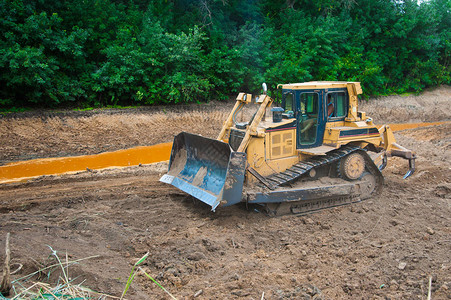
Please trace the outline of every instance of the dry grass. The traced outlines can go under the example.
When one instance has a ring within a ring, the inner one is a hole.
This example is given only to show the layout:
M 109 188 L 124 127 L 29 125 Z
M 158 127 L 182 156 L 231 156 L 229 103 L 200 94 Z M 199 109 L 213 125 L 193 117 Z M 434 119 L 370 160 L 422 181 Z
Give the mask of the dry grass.
M 174 296 L 143 269 L 139 266 L 147 259 L 149 253 L 147 253 L 133 265 L 131 272 L 123 291 L 121 297 L 118 297 L 94 291 L 84 286 L 84 281 L 75 284 L 76 280 L 80 281 L 79 278 L 71 278 L 69 275 L 69 267 L 80 262 L 99 257 L 99 255 L 92 256 L 72 261 L 69 261 L 67 252 L 63 261 L 52 247 L 48 246 L 52 253 L 47 260 L 41 263 L 33 260 L 40 269 L 27 275 L 19 278 L 12 281 L 12 287 L 10 293 L 10 298 L 5 298 L 0 292 L 0 299 L 5 299 L 36 300 L 40 299 L 51 300 L 72 300 L 95 299 L 103 300 L 110 299 L 126 299 L 125 296 L 131 285 L 135 277 L 139 275 L 149 279 L 154 283 L 168 296 L 172 299 L 177 300 Z M 54 284 L 42 282 L 46 277 L 48 282 L 54 273 L 59 273 Z
M 76 284 L 74 283 L 77 278 L 71 279 L 69 276 L 69 267 L 82 261 L 98 257 L 98 255 L 85 258 L 69 262 L 67 252 L 64 260 L 61 260 L 56 251 L 49 246 L 51 254 L 48 260 L 42 264 L 35 262 L 42 267 L 36 271 L 12 281 L 11 298 L 4 298 L 0 293 L 0 299 L 21 299 L 28 300 L 47 299 L 51 300 L 74 299 L 119 299 L 117 297 L 97 292 L 83 286 L 83 282 Z M 48 280 L 55 272 L 59 273 L 56 281 L 53 285 L 42 281 L 46 276 Z

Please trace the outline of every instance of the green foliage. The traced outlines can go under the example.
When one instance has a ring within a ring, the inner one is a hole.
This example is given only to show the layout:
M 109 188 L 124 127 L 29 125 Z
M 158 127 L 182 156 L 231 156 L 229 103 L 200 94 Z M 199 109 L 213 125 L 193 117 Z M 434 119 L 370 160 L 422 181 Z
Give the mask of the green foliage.
M 14 107 L 2 108 L 0 108 L 0 113 L 1 115 L 5 115 L 11 113 L 15 113 L 28 111 L 29 109 L 22 107 L 16 107 L 12 106 Z
M 60 1 L 44 0 L 38 1 L 0 0 L 0 108 L 25 107 L 98 107 L 151 104 L 179 103 L 212 99 L 226 99 L 242 90 L 258 94 L 262 82 L 266 81 L 272 90 L 278 83 L 297 82 L 313 80 L 346 80 L 361 81 L 366 94 L 380 94 L 418 92 L 427 87 L 450 83 L 451 31 L 450 0 L 412 1 L 374 0 L 266 1 L 213 0 L 189 1 L 92 0 Z
M 1 91 L 0 97 L 10 99 L 8 104 L 2 101 L 0 104 L 16 106 L 35 104 L 50 106 L 72 101 L 85 95 L 83 87 L 76 72 L 80 71 L 80 67 L 84 62 L 83 45 L 87 36 L 86 32 L 82 29 L 75 27 L 69 32 L 62 28 L 62 20 L 57 13 L 35 12 L 28 14 L 32 8 L 20 1 L 2 1 L 0 14 L 2 19 L 0 27 L 3 34 L 0 44 L 0 81 L 3 87 Z

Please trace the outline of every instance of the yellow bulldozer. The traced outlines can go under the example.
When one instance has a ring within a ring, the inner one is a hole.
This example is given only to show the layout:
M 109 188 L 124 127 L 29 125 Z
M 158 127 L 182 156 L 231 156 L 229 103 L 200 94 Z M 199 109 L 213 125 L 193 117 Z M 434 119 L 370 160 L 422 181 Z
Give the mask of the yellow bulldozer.
M 278 85 L 282 92 L 281 107 L 272 107 L 273 101 L 267 94 L 267 88 L 263 83 L 263 94 L 254 98 L 259 107 L 249 122 L 237 122 L 237 115 L 243 107 L 253 101 L 252 94 L 240 93 L 236 99 L 236 103 L 216 140 L 184 132 L 174 138 L 168 173 L 162 176 L 160 181 L 170 184 L 211 206 L 213 211 L 219 207 L 232 205 L 241 202 L 264 205 L 271 216 L 289 213 L 304 214 L 327 208 L 361 201 L 381 192 L 383 181 L 381 170 L 387 165 L 387 157 L 396 156 L 409 160 L 409 169 L 404 178 L 411 176 L 415 169 L 415 154 L 396 143 L 392 130 L 385 125 L 378 128 L 365 113 L 358 111 L 358 96 L 362 91 L 360 82 L 329 82 L 319 81 Z

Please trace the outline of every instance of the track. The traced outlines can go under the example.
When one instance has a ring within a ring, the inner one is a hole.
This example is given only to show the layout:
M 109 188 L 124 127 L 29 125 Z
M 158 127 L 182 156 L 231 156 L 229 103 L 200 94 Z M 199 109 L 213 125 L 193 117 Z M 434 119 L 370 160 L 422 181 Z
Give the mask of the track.
M 359 150 L 359 147 L 349 146 L 345 146 L 338 149 L 330 152 L 323 156 L 315 156 L 307 160 L 299 162 L 283 172 L 274 174 L 266 177 L 265 180 L 269 183 L 268 186 L 273 191 L 276 187 L 286 185 L 295 181 L 299 179 L 308 173 L 312 170 L 318 169 L 338 162 L 339 160 L 348 155 Z
M 356 147 L 346 147 L 330 153 L 330 154 L 324 157 L 315 157 L 305 162 L 302 162 L 291 168 L 281 176 L 274 175 L 268 178 L 277 178 L 280 184 L 278 188 L 274 188 L 266 191 L 248 194 L 248 203 L 259 203 L 264 204 L 269 214 L 273 216 L 278 216 L 291 213 L 303 215 L 334 207 L 358 202 L 379 195 L 381 192 L 384 180 L 382 174 L 367 153 L 367 152 Z M 309 172 L 314 169 L 316 174 L 331 174 L 337 167 L 337 163 L 342 159 L 352 153 L 358 153 L 363 156 L 365 163 L 365 173 L 360 179 L 353 181 L 347 181 L 342 179 L 329 177 L 312 180 L 309 177 Z M 306 167 L 302 168 L 296 166 L 301 164 Z M 287 174 L 295 174 L 291 178 Z M 299 170 L 305 171 L 299 175 Z M 297 173 L 290 170 L 297 170 Z M 283 186 L 282 186 L 282 179 L 284 179 Z

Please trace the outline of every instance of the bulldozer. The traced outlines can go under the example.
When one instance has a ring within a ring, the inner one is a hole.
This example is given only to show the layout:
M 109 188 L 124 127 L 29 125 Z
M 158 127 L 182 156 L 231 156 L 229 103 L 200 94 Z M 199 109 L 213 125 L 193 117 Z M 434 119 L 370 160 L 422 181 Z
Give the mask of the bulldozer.
M 384 178 L 381 172 L 387 164 L 388 157 L 396 156 L 408 160 L 409 168 L 404 178 L 411 176 L 415 170 L 415 153 L 397 144 L 393 133 L 388 125 L 377 127 L 366 113 L 358 110 L 358 95 L 363 94 L 360 82 L 337 82 L 316 81 L 299 83 L 279 84 L 278 88 L 281 92 L 280 106 L 276 107 L 272 98 L 267 95 L 267 86 L 263 83 L 263 93 L 253 98 L 251 94 L 240 93 L 216 140 L 185 132 L 175 136 L 170 157 L 168 171 L 159 181 L 170 184 L 209 205 L 214 212 L 218 207 L 225 207 L 242 202 L 262 205 L 270 215 L 276 216 L 286 214 L 306 214 L 333 207 L 354 203 L 373 197 L 381 192 Z M 237 116 L 244 106 L 253 102 L 257 104 L 257 110 L 249 121 L 237 122 Z

